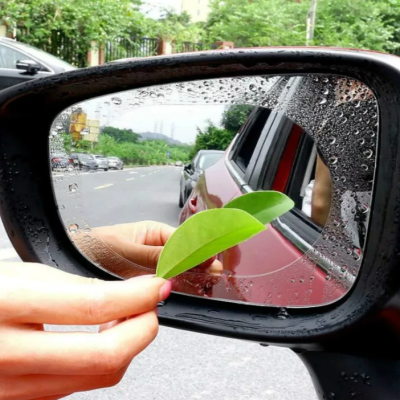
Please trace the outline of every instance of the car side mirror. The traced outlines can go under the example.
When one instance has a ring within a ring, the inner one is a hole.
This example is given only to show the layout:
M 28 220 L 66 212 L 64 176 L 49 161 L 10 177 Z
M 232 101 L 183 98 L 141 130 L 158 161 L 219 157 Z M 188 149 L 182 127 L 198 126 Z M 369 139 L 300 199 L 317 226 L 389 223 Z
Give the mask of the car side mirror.
M 35 75 L 37 72 L 41 70 L 41 66 L 36 62 L 32 60 L 26 59 L 28 60 L 18 60 L 16 63 L 16 68 L 20 70 L 26 71 L 29 74 Z
M 193 171 L 192 164 L 190 163 L 188 163 L 184 165 L 184 170 L 189 173 L 192 173 Z
M 398 344 L 390 346 L 382 332 L 392 330 L 392 337 L 397 337 L 400 305 L 399 245 L 400 241 L 400 62 L 398 57 L 372 52 L 308 47 L 224 50 L 137 59 L 69 72 L 0 91 L 0 132 L 2 155 L 0 159 L 0 215 L 12 242 L 25 261 L 41 262 L 68 272 L 108 280 L 126 279 L 145 273 L 154 273 L 154 268 L 139 265 L 113 253 L 104 261 L 96 249 L 111 250 L 107 243 L 93 234 L 98 231 L 98 216 L 112 215 L 103 225 L 161 218 L 164 214 L 171 218 L 167 223 L 178 225 L 178 194 L 183 201 L 189 197 L 191 188 L 179 179 L 177 168 L 161 167 L 160 163 L 168 159 L 166 148 L 176 151 L 180 159 L 188 159 L 197 133 L 204 147 L 217 135 L 222 148 L 229 145 L 224 161 L 200 178 L 196 185 L 197 207 L 220 208 L 237 196 L 256 190 L 275 190 L 294 195 L 297 208 L 272 222 L 263 234 L 217 256 L 224 267 L 215 274 L 199 268 L 173 278 L 173 294 L 158 309 L 161 323 L 172 327 L 290 347 L 299 352 L 332 348 L 343 343 L 357 355 L 372 345 L 361 339 L 368 331 L 377 343 L 376 355 L 390 358 Z M 109 127 L 109 134 L 99 133 L 99 145 L 117 149 L 118 137 L 125 137 L 120 149 L 134 165 L 143 165 L 144 169 L 96 175 L 102 183 L 94 183 L 86 172 L 59 176 L 50 172 L 49 154 L 59 152 L 71 144 L 78 143 L 96 151 L 97 142 L 83 139 L 81 132 L 83 124 L 97 133 L 103 125 Z M 138 139 L 136 132 L 154 128 L 151 119 L 164 105 L 174 139 L 151 132 L 151 140 Z M 247 117 L 240 135 L 236 126 L 229 134 L 219 125 L 226 109 Z M 312 213 L 303 213 L 302 204 L 310 204 L 319 190 L 324 223 L 316 223 Z M 189 135 L 185 125 L 175 127 L 171 122 L 183 120 L 193 128 Z M 137 195 L 151 186 L 161 191 L 146 196 Z M 374 325 L 377 320 L 386 321 L 384 330 Z M 111 195 L 117 199 L 114 210 L 108 201 Z M 203 235 L 200 229 L 191 235 L 195 239 Z M 159 210 L 163 202 L 169 207 L 164 213 Z M 250 210 L 255 213 L 261 212 L 255 203 Z M 209 107 L 218 107 L 218 113 L 209 113 Z M 188 114 L 187 109 L 199 105 L 195 112 Z M 51 126 L 58 133 L 48 138 Z M 132 122 L 128 129 L 120 129 L 127 121 Z M 149 211 L 149 200 L 154 201 L 155 208 Z

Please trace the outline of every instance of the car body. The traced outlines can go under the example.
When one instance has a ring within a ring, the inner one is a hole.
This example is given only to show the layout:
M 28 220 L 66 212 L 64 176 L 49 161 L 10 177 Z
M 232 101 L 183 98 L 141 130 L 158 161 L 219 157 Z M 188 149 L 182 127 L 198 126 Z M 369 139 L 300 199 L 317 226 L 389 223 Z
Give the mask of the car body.
M 49 76 L 58 73 L 69 71 L 75 69 L 72 65 L 52 55 L 27 44 L 10 39 L 0 37 L 0 90 L 4 89 L 11 86 L 37 78 Z
M 283 306 L 294 303 L 299 306 L 305 305 L 298 299 L 307 299 L 307 305 L 328 303 L 344 294 L 343 288 L 338 286 L 327 290 L 326 270 L 322 268 L 311 268 L 305 263 L 299 262 L 304 252 L 310 251 L 322 232 L 323 227 L 314 222 L 309 215 L 309 201 L 306 197 L 306 189 L 314 179 L 317 153 L 313 139 L 301 128 L 282 114 L 260 107 L 256 107 L 231 143 L 224 156 L 214 165 L 203 172 L 186 202 L 180 215 L 179 222 L 182 223 L 193 215 L 206 209 L 221 208 L 229 201 L 245 193 L 257 190 L 275 190 L 287 194 L 295 203 L 294 209 L 273 222 L 266 231 L 247 241 L 219 255 L 224 266 L 232 275 L 247 276 L 259 276 L 257 286 L 262 286 L 266 290 L 273 287 L 270 304 Z M 232 298 L 253 303 L 260 303 L 262 295 L 258 299 L 257 294 L 262 292 L 255 290 L 249 291 L 237 286 L 231 293 Z M 314 281 L 312 293 L 306 297 L 307 286 L 302 283 Z M 287 279 L 276 278 L 284 266 Z M 298 243 L 300 237 L 301 247 Z
M 179 166 L 179 167 L 183 166 L 183 163 L 180 161 L 176 161 L 175 164 L 175 166 Z
M 83 153 L 72 153 L 71 156 L 72 161 L 73 159 L 73 164 L 75 169 L 87 171 L 94 171 L 98 169 L 97 162 L 95 161 L 91 155 Z
M 109 167 L 109 162 L 107 158 L 107 157 L 100 155 L 91 155 L 95 161 L 97 165 L 98 169 L 103 169 L 104 171 L 108 171 Z
M 180 183 L 179 206 L 182 207 L 185 203 L 190 195 L 198 180 L 204 170 L 210 167 L 223 157 L 224 152 L 216 150 L 202 150 L 197 152 L 192 161 L 184 166 L 184 170 L 182 172 Z
M 65 170 L 73 169 L 73 161 L 67 154 L 59 153 L 54 153 L 50 155 L 50 157 L 51 167 L 52 171 Z
M 124 164 L 122 160 L 120 158 L 113 156 L 109 156 L 108 158 L 107 156 L 109 168 L 112 169 L 122 170 L 124 168 Z

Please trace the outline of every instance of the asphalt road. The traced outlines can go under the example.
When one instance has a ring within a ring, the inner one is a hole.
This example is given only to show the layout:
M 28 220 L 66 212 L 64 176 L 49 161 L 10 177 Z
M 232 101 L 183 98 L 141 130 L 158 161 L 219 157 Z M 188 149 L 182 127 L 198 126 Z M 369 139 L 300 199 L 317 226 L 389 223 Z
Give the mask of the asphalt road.
M 296 355 L 289 350 L 276 347 L 263 347 L 254 343 L 199 334 L 161 327 L 158 336 L 151 346 L 135 358 L 122 381 L 117 387 L 72 395 L 69 400 L 179 400 L 212 398 L 216 400 L 317 400 L 308 372 Z M 178 206 L 179 170 L 173 167 L 151 167 L 121 171 L 70 176 L 66 174 L 58 174 L 57 179 L 64 178 L 57 182 L 62 215 L 70 221 L 85 221 L 90 227 L 150 219 L 157 220 L 176 225 L 180 210 Z M 19 260 L 13 251 L 2 226 L 0 226 L 0 260 Z M 79 329 L 95 331 L 98 327 L 66 327 L 48 326 L 52 330 L 70 330 Z M 78 185 L 76 192 L 70 192 L 69 187 L 70 183 Z

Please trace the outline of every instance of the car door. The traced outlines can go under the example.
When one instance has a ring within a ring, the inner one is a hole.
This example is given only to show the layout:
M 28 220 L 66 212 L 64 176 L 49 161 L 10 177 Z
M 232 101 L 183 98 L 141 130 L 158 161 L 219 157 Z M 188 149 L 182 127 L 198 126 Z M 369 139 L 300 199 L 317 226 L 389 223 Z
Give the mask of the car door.
M 0 43 L 0 90 L 4 89 L 11 86 L 37 78 L 48 76 L 54 73 L 49 68 L 45 66 L 37 60 L 20 51 L 16 50 L 7 44 Z M 39 63 L 43 69 L 34 74 L 26 73 L 28 72 L 16 68 L 16 62 L 20 60 L 32 60 Z

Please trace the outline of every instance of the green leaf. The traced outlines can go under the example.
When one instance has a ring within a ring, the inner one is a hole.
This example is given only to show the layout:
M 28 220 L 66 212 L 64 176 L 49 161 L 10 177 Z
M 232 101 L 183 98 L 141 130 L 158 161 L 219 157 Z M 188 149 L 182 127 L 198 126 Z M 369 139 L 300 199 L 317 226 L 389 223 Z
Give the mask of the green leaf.
M 294 202 L 284 194 L 276 191 L 260 191 L 249 193 L 236 198 L 223 206 L 226 209 L 240 209 L 247 212 L 263 224 L 267 224 L 276 218 L 282 215 L 294 207 Z
M 248 239 L 266 229 L 259 221 L 244 211 L 236 209 L 226 209 L 223 208 L 204 211 L 194 215 L 183 223 L 173 234 L 166 243 L 159 259 L 157 267 L 156 276 L 168 279 L 186 271 L 200 264 L 215 255 Z

